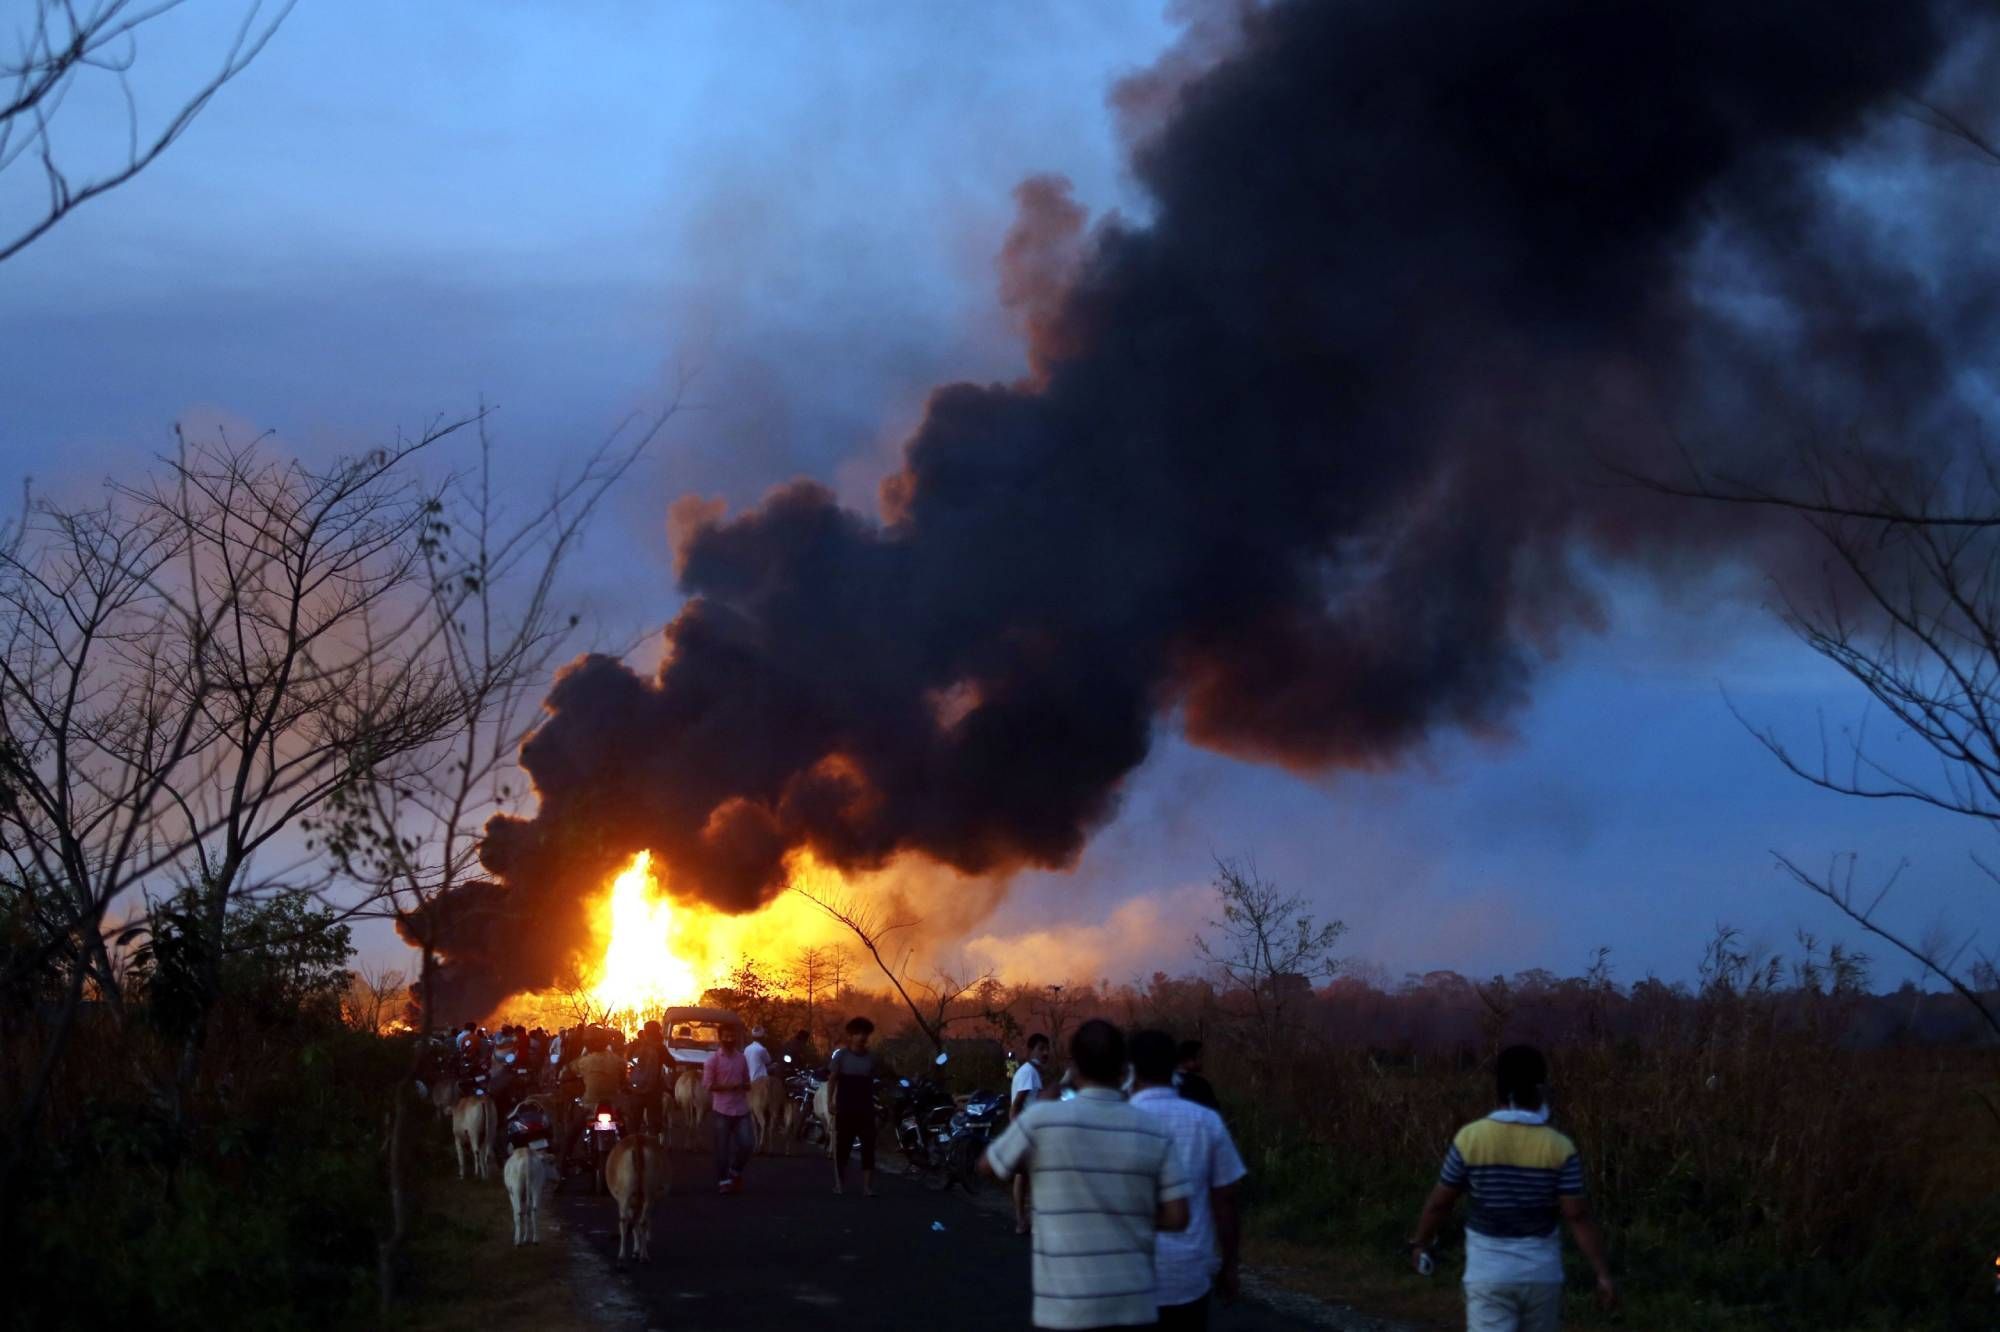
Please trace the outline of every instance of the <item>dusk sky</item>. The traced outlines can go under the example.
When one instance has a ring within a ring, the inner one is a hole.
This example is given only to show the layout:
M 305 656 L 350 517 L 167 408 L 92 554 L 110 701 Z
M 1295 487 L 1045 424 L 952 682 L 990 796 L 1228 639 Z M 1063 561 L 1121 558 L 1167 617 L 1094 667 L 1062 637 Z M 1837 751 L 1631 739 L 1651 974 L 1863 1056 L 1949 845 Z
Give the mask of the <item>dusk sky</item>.
M 865 510 L 935 384 L 1015 379 L 1027 370 L 1023 347 L 997 297 L 995 261 L 1024 177 L 1059 172 L 1091 213 L 1144 214 L 1106 95 L 1115 81 L 1153 62 L 1179 31 L 1160 0 L 934 5 L 405 3 L 305 0 L 262 57 L 155 167 L 0 267 L 0 482 L 73 497 L 163 451 L 173 427 L 276 432 L 286 447 L 318 458 L 490 402 L 503 458 L 523 496 L 632 410 L 658 405 L 691 373 L 685 408 L 604 515 L 570 581 L 597 639 L 652 663 L 658 630 L 678 608 L 665 521 L 669 504 L 689 492 L 744 506 L 794 476 L 814 477 Z M 1301 776 L 1200 750 L 1163 719 L 1150 757 L 1073 873 L 1025 872 L 967 951 L 1045 930 L 1051 972 L 1123 977 L 1187 965 L 1213 855 L 1243 855 L 1351 927 L 1342 951 L 1385 970 L 1577 971 L 1602 944 L 1619 978 L 1690 976 L 1716 923 L 1739 925 L 1753 943 L 1788 949 L 1796 929 L 1845 939 L 1834 912 L 1773 868 L 1774 850 L 1813 866 L 1855 851 L 1865 879 L 1911 861 L 1888 914 L 1909 933 L 1980 921 L 1979 828 L 1912 803 L 1854 801 L 1816 791 L 1779 769 L 1731 711 L 1812 745 L 1863 718 L 1861 693 L 1789 636 L 1754 577 L 1662 598 L 1647 586 L 1610 581 L 1605 632 L 1573 634 L 1500 735 L 1441 735 L 1424 758 L 1393 770 Z M 225 8 L 150 28 L 138 91 L 165 103 L 173 75 L 214 58 Z M 80 104 L 64 127 L 81 148 L 120 124 L 112 104 Z M 23 207 L 32 178 L 0 177 L 0 220 Z M 394 940 L 370 927 L 367 956 L 394 964 Z M 1912 970 L 1885 958 L 1877 981 L 1894 984 Z

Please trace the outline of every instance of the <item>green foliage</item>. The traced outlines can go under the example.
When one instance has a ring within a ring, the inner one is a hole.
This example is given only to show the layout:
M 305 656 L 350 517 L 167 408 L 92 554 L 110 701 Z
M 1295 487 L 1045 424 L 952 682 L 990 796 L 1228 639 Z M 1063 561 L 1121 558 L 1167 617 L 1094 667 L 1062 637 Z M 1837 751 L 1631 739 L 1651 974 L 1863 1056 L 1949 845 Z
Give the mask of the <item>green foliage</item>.
M 57 1140 L 24 1187 L 28 1203 L 9 1242 L 10 1253 L 37 1279 L 15 1286 L 12 1313 L 24 1326 L 94 1328 L 130 1323 L 153 1328 L 304 1328 L 361 1317 L 372 1303 L 375 1247 L 384 1208 L 381 1162 L 383 1113 L 410 1055 L 401 1044 L 326 1026 L 282 1063 L 210 1110 L 196 1133 L 179 1138 L 166 1116 L 112 1078 L 63 1109 Z
M 339 997 L 352 977 L 344 965 L 352 950 L 350 927 L 336 922 L 336 913 L 299 894 L 234 904 L 223 917 L 219 939 L 212 928 L 213 890 L 190 886 L 166 901 L 150 904 L 147 938 L 134 952 L 134 982 L 155 1029 L 172 1040 L 187 1039 L 218 1000 L 225 998 L 267 1023 L 289 1023 L 304 1014 L 317 1019 L 338 1013 Z
M 134 958 L 134 1019 L 94 1006 L 86 1012 L 0 1238 L 17 1267 L 36 1276 L 9 1291 L 14 1325 L 53 1328 L 118 1326 L 283 1329 L 364 1322 L 373 1303 L 376 1247 L 385 1223 L 383 1136 L 388 1112 L 411 1064 L 408 1044 L 349 1030 L 341 1023 L 338 998 L 347 978 L 348 930 L 308 901 L 292 897 L 246 907 L 226 915 L 219 948 L 212 947 L 199 892 L 155 905 L 146 944 Z M 172 1094 L 198 1025 L 206 1036 L 194 1049 L 193 1082 L 183 1105 Z
M 748 1028 L 766 1026 L 774 1047 L 789 1030 L 788 1021 L 795 1021 L 801 1005 L 787 996 L 782 978 L 775 976 L 755 958 L 742 956 L 722 984 L 703 992 L 702 1001 L 704 1005 L 728 1009 L 742 1018 Z

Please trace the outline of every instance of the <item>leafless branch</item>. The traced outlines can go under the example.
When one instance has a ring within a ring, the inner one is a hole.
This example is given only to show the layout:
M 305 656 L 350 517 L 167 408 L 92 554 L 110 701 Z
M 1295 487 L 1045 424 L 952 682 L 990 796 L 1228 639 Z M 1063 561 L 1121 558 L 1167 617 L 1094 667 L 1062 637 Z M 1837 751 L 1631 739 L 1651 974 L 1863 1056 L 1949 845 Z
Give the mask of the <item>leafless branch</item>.
M 85 0 L 33 0 L 33 21 L 16 33 L 14 54 L 0 58 L 0 173 L 26 160 L 39 165 L 45 202 L 23 222 L 0 231 L 0 262 L 4 262 L 50 231 L 75 208 L 126 183 L 148 167 L 186 132 L 216 94 L 260 55 L 290 13 L 297 0 L 250 0 L 219 63 L 193 88 L 181 94 L 170 114 L 159 125 L 145 128 L 127 76 L 138 60 L 138 38 L 145 27 L 181 8 L 184 0 Z M 65 163 L 51 132 L 60 110 L 81 81 L 104 78 L 116 85 L 126 110 L 126 145 L 120 161 L 100 171 L 79 176 Z

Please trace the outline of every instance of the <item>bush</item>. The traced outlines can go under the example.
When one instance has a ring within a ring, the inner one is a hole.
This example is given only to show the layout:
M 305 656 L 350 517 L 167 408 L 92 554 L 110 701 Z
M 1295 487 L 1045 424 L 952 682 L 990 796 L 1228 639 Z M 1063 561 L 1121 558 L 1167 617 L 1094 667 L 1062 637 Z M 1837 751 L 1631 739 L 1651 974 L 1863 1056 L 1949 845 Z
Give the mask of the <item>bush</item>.
M 367 1323 L 376 1303 L 376 1253 L 386 1220 L 384 1140 L 388 1112 L 412 1065 L 408 1038 L 388 1040 L 343 1026 L 336 997 L 347 949 L 346 931 L 292 902 L 234 915 L 211 991 L 191 931 L 174 928 L 176 902 L 158 911 L 121 1008 L 94 1003 L 83 1012 L 7 1214 L 4 1240 L 14 1269 L 35 1275 L 9 1289 L 14 1323 L 38 1328 L 179 1327 L 305 1328 Z M 42 1031 L 30 1023 L 16 1030 L 8 1057 L 17 1065 L 38 1055 Z

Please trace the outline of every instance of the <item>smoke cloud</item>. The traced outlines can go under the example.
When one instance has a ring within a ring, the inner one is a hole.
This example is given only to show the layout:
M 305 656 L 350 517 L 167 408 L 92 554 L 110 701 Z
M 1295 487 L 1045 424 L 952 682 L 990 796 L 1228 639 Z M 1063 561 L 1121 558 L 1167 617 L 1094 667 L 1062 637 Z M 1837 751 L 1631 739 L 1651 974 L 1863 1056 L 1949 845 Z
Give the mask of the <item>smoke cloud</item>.
M 1028 380 L 937 388 L 874 517 L 842 508 L 822 485 L 794 481 L 743 514 L 688 500 L 673 511 L 682 608 L 655 677 L 593 655 L 564 670 L 522 758 L 541 800 L 535 818 L 493 821 L 485 862 L 554 931 L 611 864 L 645 846 L 669 865 L 678 890 L 742 911 L 782 890 L 793 851 L 859 870 L 911 853 L 970 876 L 1071 865 L 1164 724 L 1217 751 L 1304 771 L 1393 765 L 1440 731 L 1501 725 L 1567 634 L 1599 624 L 1596 571 L 1625 569 L 1675 582 L 1794 557 L 1783 530 L 1607 483 L 1619 468 L 1663 472 L 1688 447 L 1723 458 L 1738 477 L 1775 475 L 1807 421 L 1833 421 L 1921 452 L 1965 422 L 1966 369 L 1994 345 L 1990 271 L 1940 282 L 1866 211 L 1839 205 L 1835 164 L 1869 140 L 1985 19 L 1951 3 L 1521 0 L 1504 4 L 1285 0 L 1230 7 L 1202 42 L 1120 91 L 1149 217 L 1089 219 L 1058 180 L 1025 183 L 999 285 L 1029 344 Z

